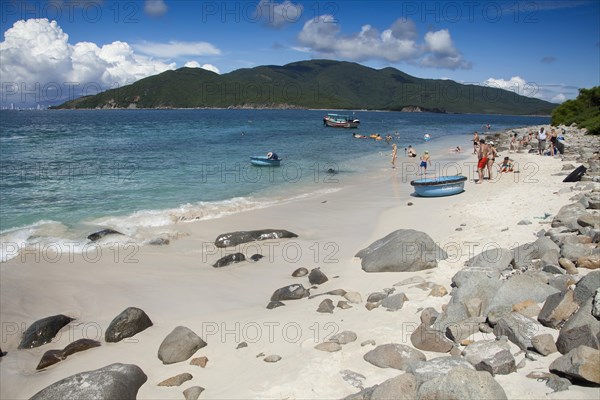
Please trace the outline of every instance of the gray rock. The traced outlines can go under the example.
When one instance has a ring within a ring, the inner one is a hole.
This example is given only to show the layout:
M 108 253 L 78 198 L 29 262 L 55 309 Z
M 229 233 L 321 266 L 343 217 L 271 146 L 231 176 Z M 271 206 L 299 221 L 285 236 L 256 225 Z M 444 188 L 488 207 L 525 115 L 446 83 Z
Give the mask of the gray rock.
M 364 380 L 366 380 L 365 376 L 356 372 L 347 369 L 345 370 L 340 371 L 341 376 L 342 374 L 342 379 L 347 382 L 353 386 L 358 388 L 363 389 Z
M 336 342 L 331 342 L 327 341 L 329 342 L 324 342 L 314 346 L 314 348 L 321 351 L 330 352 L 336 352 L 341 350 L 342 348 L 340 344 Z
M 57 382 L 47 387 L 34 395 L 30 400 L 69 400 L 92 399 L 112 399 L 135 400 L 139 389 L 146 381 L 147 377 L 144 373 L 138 366 L 129 364 L 120 364 L 116 363 L 96 370 L 79 373 L 68 377 Z
M 309 292 L 300 284 L 293 284 L 277 289 L 272 295 L 270 301 L 275 301 L 294 300 L 309 296 Z
M 282 359 L 281 356 L 277 355 L 270 355 L 266 357 L 262 360 L 265 362 L 271 363 L 275 363 L 281 360 Z
M 564 268 L 567 274 L 572 275 L 577 275 L 578 271 L 573 261 L 572 261 L 567 258 L 563 257 L 559 258 L 559 265 L 563 268 Z
M 571 383 L 568 379 L 559 377 L 559 376 L 552 374 L 549 378 L 546 383 L 546 386 L 550 387 L 555 392 L 563 391 L 568 390 L 571 385 Z
M 35 322 L 24 331 L 23 337 L 17 349 L 29 349 L 41 346 L 52 341 L 53 339 L 60 330 L 74 319 L 61 314 L 41 319 Z
M 423 383 L 419 388 L 417 394 L 417 398 L 422 400 L 447 399 L 492 399 L 499 400 L 508 399 L 503 389 L 488 372 L 480 371 L 476 371 L 464 368 L 456 368 L 450 370 L 447 374 L 433 379 Z
M 203 387 L 197 386 L 193 386 L 183 391 L 184 396 L 186 400 L 197 400 L 201 394 L 205 389 Z
M 337 304 L 337 307 L 343 309 L 348 309 L 353 307 L 346 301 L 339 300 Z
M 383 300 L 388 297 L 389 294 L 385 292 L 376 292 L 370 294 L 367 299 L 367 302 L 376 303 L 377 303 Z
M 40 370 L 48 367 L 56 363 L 65 359 L 70 355 L 79 352 L 87 350 L 91 348 L 102 346 L 100 342 L 90 339 L 82 338 L 67 345 L 64 349 L 60 350 L 49 350 L 45 352 L 37 366 L 35 370 Z
M 432 325 L 435 322 L 439 315 L 439 312 L 432 307 L 427 307 L 421 312 L 420 319 L 423 324 L 428 327 Z
M 532 223 L 531 221 L 527 220 L 524 220 L 526 219 L 520 221 L 516 224 L 519 225 L 531 225 Z
M 459 323 L 452 324 L 447 326 L 446 331 L 446 336 L 452 340 L 456 343 L 458 343 L 462 340 L 467 338 L 473 334 L 479 332 L 479 325 L 486 320 L 482 317 L 471 317 L 464 320 Z
M 333 313 L 335 307 L 332 300 L 330 299 L 324 299 L 319 305 L 317 309 L 317 312 L 324 313 Z
M 488 340 L 486 341 L 481 341 L 470 344 L 463 350 L 463 354 L 466 360 L 475 367 L 478 371 L 486 371 L 494 375 L 505 375 L 516 371 L 516 363 L 514 358 L 510 351 L 510 345 L 504 340 Z
M 355 256 L 361 259 L 362 269 L 368 272 L 407 272 L 418 271 L 437 267 L 437 260 L 442 260 L 447 258 L 447 254 L 425 233 L 410 229 L 403 229 L 392 232 L 383 238 L 376 241 L 366 248 L 359 251 Z
M 592 271 L 585 276 L 578 282 L 574 291 L 574 299 L 576 303 L 580 305 L 586 302 L 595 292 L 600 286 L 600 270 L 596 271 Z
M 600 383 L 600 351 L 586 346 L 579 346 L 566 354 L 558 358 L 551 363 L 549 368 L 551 372 L 563 374 L 573 378 L 582 380 L 599 385 Z
M 551 334 L 540 334 L 532 337 L 532 344 L 535 350 L 540 354 L 544 356 L 554 353 L 558 351 L 554 339 Z
M 561 276 L 556 276 L 550 279 L 549 284 L 553 287 L 562 292 L 563 291 L 567 290 L 570 286 L 576 284 L 577 280 L 574 276 L 570 275 L 559 275 Z
M 359 292 L 347 292 L 343 297 L 348 301 L 354 304 L 357 304 L 362 302 L 362 298 Z
M 118 342 L 126 338 L 131 337 L 153 325 L 153 323 L 144 311 L 135 307 L 129 307 L 126 309 L 113 319 L 106 331 L 105 336 L 105 342 Z
M 411 343 L 416 348 L 425 351 L 444 353 L 451 351 L 454 346 L 452 342 L 448 339 L 447 339 L 443 333 L 431 327 L 421 324 L 411 335 Z
M 161 246 L 168 245 L 170 244 L 170 240 L 167 238 L 162 238 L 158 237 L 160 238 L 156 238 L 149 241 L 148 244 L 154 246 Z
M 158 358 L 165 364 L 172 364 L 189 359 L 197 350 L 206 346 L 206 342 L 187 327 L 178 326 L 168 335 L 167 335 L 161 344 L 158 351 Z
M 553 328 L 560 328 L 577 310 L 579 306 L 574 299 L 574 295 L 572 290 L 567 290 L 563 292 L 550 295 L 547 299 L 538 316 L 538 320 L 542 325 Z
M 420 387 L 422 383 L 427 381 L 447 374 L 451 370 L 457 368 L 462 368 L 474 370 L 474 367 L 465 359 L 459 356 L 445 356 L 431 359 L 431 360 L 416 362 L 407 369 L 407 373 L 413 374 L 416 380 L 416 388 Z
M 380 368 L 392 368 L 400 370 L 406 370 L 411 365 L 418 361 L 425 361 L 426 359 L 425 355 L 419 351 L 405 345 L 393 343 L 378 346 L 374 349 L 366 353 L 363 358 L 368 362 Z
M 503 336 L 507 336 L 509 340 L 523 350 L 526 350 L 533 347 L 531 342 L 532 338 L 540 332 L 541 326 L 538 322 L 521 314 L 513 312 L 500 318 L 494 328 L 494 334 L 498 337 Z
M 405 279 L 402 281 L 396 283 L 392 286 L 404 286 L 414 284 L 420 284 L 425 282 L 425 279 L 419 276 L 412 276 L 412 277 Z
M 301 267 L 297 269 L 292 273 L 293 278 L 294 277 L 302 277 L 308 274 L 309 273 L 308 269 L 304 267 Z
M 585 256 L 581 257 L 577 259 L 576 264 L 578 268 L 584 268 L 592 270 L 595 270 L 600 269 L 600 254 L 591 254 L 593 255 Z
M 560 251 L 560 248 L 549 238 L 544 236 L 537 239 L 535 242 L 526 244 L 519 246 L 513 250 L 513 255 L 514 259 L 513 264 L 515 268 L 524 268 L 535 259 L 540 259 L 546 252 L 554 250 L 555 251 Z
M 573 262 L 577 261 L 579 258 L 586 257 L 594 254 L 594 250 L 589 246 L 585 244 L 578 244 L 564 243 L 561 248 L 561 253 L 562 257 L 567 259 Z
M 240 244 L 256 241 L 287 238 L 294 238 L 299 236 L 289 231 L 278 229 L 262 229 L 264 230 L 242 231 L 232 232 L 219 235 L 215 241 L 215 245 L 220 248 L 236 246 Z
M 362 342 L 361 343 L 361 347 L 368 346 L 366 345 L 371 345 L 375 346 L 376 344 L 375 340 L 371 339 L 367 340 L 366 340 Z
M 488 310 L 496 306 L 503 305 L 513 305 L 529 299 L 531 299 L 538 303 L 545 302 L 547 297 L 558 292 L 558 290 L 548 285 L 541 282 L 532 276 L 523 274 L 512 276 L 500 287 L 493 298 L 489 303 Z
M 244 341 L 240 343 L 236 346 L 236 349 L 247 348 L 248 346 L 247 342 Z
M 405 294 L 401 292 L 397 294 L 389 296 L 383 299 L 381 306 L 387 308 L 388 310 L 395 311 L 400 310 L 403 306 L 407 298 Z
M 343 331 L 339 333 L 334 335 L 329 338 L 329 341 L 333 342 L 338 343 L 341 345 L 344 345 L 353 342 L 357 340 L 357 335 L 355 332 L 351 331 Z
M 272 309 L 280 307 L 285 305 L 283 302 L 279 301 L 271 301 L 267 304 L 266 308 L 268 309 Z
M 371 393 L 370 400 L 387 400 L 391 399 L 400 400 L 412 400 L 416 398 L 416 380 L 412 374 L 402 374 L 402 375 L 389 379 L 376 386 Z
M 192 375 L 188 373 L 183 373 L 169 378 L 159 383 L 158 386 L 166 386 L 168 387 L 179 386 L 188 381 L 194 378 L 193 377 Z
M 513 252 L 507 249 L 498 247 L 493 247 L 483 251 L 466 262 L 468 267 L 476 267 L 480 269 L 485 270 L 500 272 L 511 267 L 511 264 L 514 258 Z
M 315 268 L 310 271 L 308 278 L 311 285 L 319 285 L 328 281 L 328 277 L 318 268 Z
M 582 204 L 578 203 L 571 203 L 573 204 L 566 205 L 562 207 L 552 221 L 551 226 L 556 227 L 563 226 L 569 229 L 578 230 L 581 226 L 576 222 L 580 215 L 587 213 L 585 208 Z
M 580 226 L 585 227 L 600 228 L 600 218 L 596 215 L 589 213 L 584 213 L 578 217 L 577 222 Z
M 600 322 L 592 315 L 593 299 L 591 296 L 586 302 L 582 304 L 579 310 L 563 325 L 556 342 L 557 348 L 561 354 L 565 354 L 577 347 L 583 345 L 600 350 Z
M 230 265 L 234 263 L 238 263 L 246 260 L 244 254 L 237 252 L 239 253 L 229 254 L 223 257 L 216 261 L 213 265 L 214 268 L 218 268 L 223 267 Z

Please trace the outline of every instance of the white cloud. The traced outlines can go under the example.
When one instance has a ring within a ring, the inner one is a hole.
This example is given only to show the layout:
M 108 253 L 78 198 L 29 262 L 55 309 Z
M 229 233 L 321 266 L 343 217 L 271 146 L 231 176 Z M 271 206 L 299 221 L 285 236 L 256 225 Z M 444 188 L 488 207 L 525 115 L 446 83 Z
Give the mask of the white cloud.
M 519 76 L 514 76 L 509 79 L 495 78 L 488 78 L 482 85 L 511 91 L 523 96 L 536 98 L 547 101 L 557 103 L 561 103 L 568 99 L 576 98 L 578 94 L 578 88 L 573 86 L 561 84 L 555 84 L 539 83 L 527 81 Z
M 556 95 L 551 99 L 551 102 L 557 103 L 561 103 L 567 100 L 566 96 L 562 93 L 560 93 Z
M 148 55 L 163 58 L 174 58 L 182 56 L 195 56 L 220 55 L 221 51 L 210 43 L 206 42 L 195 42 L 169 41 L 168 43 L 152 42 L 144 41 L 133 45 L 135 50 Z
M 144 5 L 144 12 L 149 15 L 157 17 L 165 14 L 168 10 L 168 8 L 164 1 L 165 0 L 145 0 Z
M 94 43 L 88 42 L 69 43 L 69 37 L 56 22 L 45 19 L 30 19 L 18 21 L 4 33 L 5 39 L 0 44 L 0 76 L 2 80 L 1 90 L 11 83 L 11 88 L 18 87 L 28 89 L 33 88 L 36 84 L 42 88 L 50 84 L 57 85 L 64 90 L 63 96 L 73 96 L 67 89 L 77 84 L 79 88 L 92 84 L 102 90 L 131 83 L 139 79 L 177 67 L 175 63 L 167 63 L 135 53 L 132 47 L 127 43 L 117 41 L 100 47 Z M 43 101 L 43 90 L 36 95 L 35 101 Z M 9 101 L 4 95 L 4 100 Z
M 387 29 L 381 32 L 369 24 L 362 26 L 360 32 L 350 35 L 342 35 L 340 27 L 332 15 L 323 15 L 307 21 L 298 36 L 298 40 L 302 46 L 296 47 L 302 49 L 307 48 L 320 55 L 333 58 L 341 58 L 353 61 L 363 61 L 372 59 L 385 60 L 389 62 L 398 62 L 402 61 L 414 63 L 429 67 L 455 69 L 470 69 L 472 64 L 464 60 L 461 54 L 454 45 L 449 31 L 445 29 L 434 32 L 429 32 L 425 35 L 423 44 L 418 42 L 418 34 L 414 22 L 407 19 L 398 19 Z
M 220 74 L 220 73 L 219 69 L 215 66 L 211 64 L 204 64 L 202 65 L 196 61 L 189 61 L 185 63 L 184 67 L 193 68 L 200 68 Z
M 285 0 L 282 4 L 271 0 L 261 0 L 257 5 L 255 12 L 256 13 L 255 18 L 262 21 L 266 25 L 276 28 L 280 28 L 288 24 L 298 22 L 302 15 L 304 7 L 300 4 L 294 3 L 288 0 Z

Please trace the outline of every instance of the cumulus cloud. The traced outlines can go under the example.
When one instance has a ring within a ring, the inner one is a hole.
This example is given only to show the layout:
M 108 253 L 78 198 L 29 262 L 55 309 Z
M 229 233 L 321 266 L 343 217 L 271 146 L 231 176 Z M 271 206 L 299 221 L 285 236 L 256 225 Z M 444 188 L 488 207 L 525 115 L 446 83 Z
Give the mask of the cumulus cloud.
M 303 49 L 308 48 L 312 52 L 326 57 L 341 58 L 353 61 L 363 61 L 371 59 L 385 60 L 391 62 L 407 61 L 429 67 L 455 69 L 459 68 L 470 69 L 472 64 L 464 60 L 461 54 L 454 45 L 449 31 L 445 29 L 434 32 L 428 32 L 425 36 L 422 43 L 418 43 L 418 32 L 413 21 L 406 19 L 398 19 L 387 29 L 381 32 L 369 24 L 362 26 L 360 32 L 350 35 L 341 34 L 341 28 L 332 15 L 323 15 L 306 22 L 298 36 L 298 40 L 302 46 L 296 47 Z
M 202 65 L 196 61 L 189 61 L 185 63 L 184 67 L 193 68 L 199 68 L 214 72 L 218 74 L 220 74 L 220 73 L 219 69 L 215 66 L 211 64 L 204 64 Z
M 221 51 L 210 43 L 206 42 L 194 42 L 172 41 L 166 43 L 143 41 L 132 45 L 135 49 L 135 50 L 147 55 L 162 58 L 174 58 L 182 56 L 195 56 L 220 55 Z
M 288 24 L 298 22 L 302 15 L 304 7 L 300 4 L 291 2 L 290 0 L 286 0 L 282 3 L 278 3 L 270 0 L 261 0 L 257 5 L 255 12 L 256 13 L 255 18 L 263 22 L 267 26 L 275 28 L 281 28 Z
M 168 10 L 168 8 L 164 1 L 165 0 L 145 0 L 144 5 L 144 12 L 151 16 L 158 17 L 164 15 Z
M 536 98 L 556 103 L 561 103 L 568 99 L 572 99 L 576 97 L 578 93 L 578 88 L 574 86 L 559 84 L 538 83 L 525 80 L 519 76 L 514 76 L 509 79 L 495 78 L 488 78 L 482 85 L 511 91 L 523 96 Z
M 136 53 L 128 43 L 118 41 L 101 46 L 88 42 L 69 43 L 69 37 L 56 22 L 45 19 L 31 19 L 18 21 L 6 31 L 4 41 L 0 43 L 0 76 L 2 80 L 1 89 L 9 88 L 12 93 L 18 88 L 24 91 L 38 86 L 42 88 L 51 84 L 63 88 L 65 97 L 74 93 L 66 94 L 65 84 L 72 88 L 92 85 L 103 90 L 131 83 L 145 77 L 176 68 L 176 64 L 153 59 Z M 35 101 L 44 101 L 39 92 Z M 7 100 L 5 95 L 2 100 Z

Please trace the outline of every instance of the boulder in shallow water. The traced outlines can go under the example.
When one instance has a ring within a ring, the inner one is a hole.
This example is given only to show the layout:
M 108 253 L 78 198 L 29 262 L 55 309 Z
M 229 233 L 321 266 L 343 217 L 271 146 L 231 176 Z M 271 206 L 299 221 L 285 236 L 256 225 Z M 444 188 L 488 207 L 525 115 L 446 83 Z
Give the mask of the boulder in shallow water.
M 123 235 L 122 233 L 112 229 L 104 229 L 100 231 L 98 231 L 87 236 L 87 239 L 93 242 L 97 241 L 108 235 Z

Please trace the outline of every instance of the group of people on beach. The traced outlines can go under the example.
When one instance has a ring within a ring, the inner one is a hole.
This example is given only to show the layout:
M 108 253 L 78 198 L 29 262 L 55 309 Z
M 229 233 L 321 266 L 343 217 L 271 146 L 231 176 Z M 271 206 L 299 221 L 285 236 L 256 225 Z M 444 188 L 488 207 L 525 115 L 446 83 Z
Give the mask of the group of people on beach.
M 422 174 L 426 174 L 427 167 L 430 163 L 430 156 L 427 149 L 421 157 L 419 166 Z M 411 158 L 416 158 L 417 154 L 414 148 L 410 145 L 405 149 L 405 155 Z M 395 168 L 395 164 L 397 159 L 397 145 L 394 143 L 392 146 L 392 161 L 391 159 L 392 168 Z
M 474 150 L 474 154 L 476 154 L 478 159 L 477 167 L 478 177 L 477 184 L 483 183 L 486 170 L 487 172 L 487 179 L 491 181 L 493 178 L 493 170 L 496 159 L 499 155 L 494 142 L 485 140 L 485 139 L 479 137 L 478 132 L 476 131 L 473 138 Z M 511 157 L 505 156 L 502 161 L 498 163 L 500 173 L 507 172 L 514 172 L 514 161 L 509 158 Z M 516 141 L 516 134 L 514 139 Z

